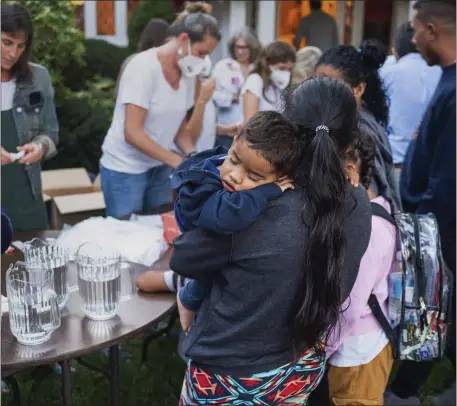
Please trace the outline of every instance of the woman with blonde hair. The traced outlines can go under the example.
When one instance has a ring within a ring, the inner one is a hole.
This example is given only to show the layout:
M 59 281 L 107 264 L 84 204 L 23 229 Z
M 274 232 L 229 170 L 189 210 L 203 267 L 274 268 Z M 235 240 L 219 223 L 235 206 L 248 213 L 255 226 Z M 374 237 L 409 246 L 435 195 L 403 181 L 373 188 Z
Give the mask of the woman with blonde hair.
M 248 27 L 244 27 L 232 36 L 228 43 L 228 48 L 230 57 L 222 60 L 215 65 L 212 75 L 215 79 L 216 83 L 216 88 L 213 96 L 213 100 L 217 110 L 217 122 L 218 126 L 217 133 L 216 144 L 229 148 L 232 143 L 234 135 L 236 135 L 239 126 L 243 121 L 243 107 L 240 101 L 240 93 L 251 70 L 261 50 L 261 45 L 255 33 Z
M 291 85 L 295 87 L 302 83 L 305 80 L 313 75 L 316 66 L 319 59 L 322 55 L 322 51 L 318 48 L 313 46 L 308 46 L 299 50 L 296 54 L 296 63 L 292 73 Z
M 268 45 L 262 50 L 258 59 L 255 63 L 252 72 L 247 79 L 241 93 L 243 99 L 244 113 L 244 122 L 247 122 L 256 112 L 270 110 L 279 111 L 280 107 L 281 94 L 290 85 L 291 72 L 295 65 L 296 57 L 294 49 L 288 44 L 282 41 L 274 41 Z

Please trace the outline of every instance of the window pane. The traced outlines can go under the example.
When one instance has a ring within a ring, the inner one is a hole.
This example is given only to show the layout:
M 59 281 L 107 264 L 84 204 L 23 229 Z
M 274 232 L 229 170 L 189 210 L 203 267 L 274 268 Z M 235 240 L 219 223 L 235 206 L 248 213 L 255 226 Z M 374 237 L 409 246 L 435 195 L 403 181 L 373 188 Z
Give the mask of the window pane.
M 115 4 L 114 0 L 97 0 L 96 6 L 97 12 L 97 35 L 115 35 Z

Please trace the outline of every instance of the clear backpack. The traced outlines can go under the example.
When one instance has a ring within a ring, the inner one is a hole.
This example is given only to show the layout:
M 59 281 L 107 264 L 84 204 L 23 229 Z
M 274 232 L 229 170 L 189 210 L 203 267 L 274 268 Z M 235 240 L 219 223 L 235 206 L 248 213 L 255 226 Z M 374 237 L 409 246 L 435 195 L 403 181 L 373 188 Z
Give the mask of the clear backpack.
M 389 319 L 385 316 L 375 295 L 371 295 L 368 303 L 375 316 L 393 345 L 395 357 L 399 359 L 420 362 L 440 359 L 443 355 L 447 344 L 449 326 L 452 320 L 451 307 L 453 280 L 453 275 L 445 264 L 442 256 L 438 226 L 436 219 L 433 214 L 421 215 L 406 213 L 397 213 L 392 216 L 380 205 L 372 202 L 372 211 L 374 216 L 382 217 L 397 227 L 397 265 L 394 272 L 389 275 Z

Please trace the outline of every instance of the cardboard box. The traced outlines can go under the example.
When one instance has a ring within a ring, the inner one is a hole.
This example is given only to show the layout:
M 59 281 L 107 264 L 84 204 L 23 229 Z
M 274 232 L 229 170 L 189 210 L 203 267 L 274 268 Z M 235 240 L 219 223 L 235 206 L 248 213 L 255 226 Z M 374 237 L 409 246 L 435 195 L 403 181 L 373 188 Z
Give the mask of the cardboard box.
M 105 216 L 105 204 L 102 192 L 94 192 L 90 193 L 76 194 L 54 197 L 51 210 L 50 223 L 52 228 L 59 230 L 66 224 L 73 225 L 78 223 L 91 217 L 101 216 Z
M 93 183 L 93 187 L 94 191 L 101 191 L 101 178 L 100 174 L 98 174 L 95 179 Z
M 73 168 L 71 169 L 63 169 L 43 171 L 41 173 L 42 189 L 43 193 L 51 197 L 68 195 L 70 194 L 89 193 L 93 192 L 93 185 L 85 168 Z
M 69 224 L 73 225 L 88 218 L 95 216 L 105 216 L 105 205 L 103 195 L 99 186 L 100 182 L 97 178 L 93 185 L 85 168 L 74 168 L 72 169 L 65 169 L 42 171 L 41 176 L 42 182 L 43 198 L 46 203 L 48 210 L 48 214 L 51 229 L 60 230 L 64 224 Z
M 162 220 L 163 221 L 164 237 L 165 241 L 170 245 L 172 245 L 173 241 L 177 236 L 181 235 L 181 233 L 177 224 L 173 211 L 161 214 Z

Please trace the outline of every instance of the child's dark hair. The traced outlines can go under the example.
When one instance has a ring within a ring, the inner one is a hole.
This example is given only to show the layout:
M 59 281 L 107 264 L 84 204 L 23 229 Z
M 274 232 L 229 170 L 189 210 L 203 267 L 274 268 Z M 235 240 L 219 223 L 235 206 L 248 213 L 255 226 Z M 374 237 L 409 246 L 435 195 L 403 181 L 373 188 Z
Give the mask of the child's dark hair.
M 389 107 L 387 95 L 382 82 L 377 71 L 385 60 L 385 54 L 378 45 L 372 41 L 364 41 L 359 49 L 354 48 L 353 46 L 341 45 L 331 48 L 324 53 L 318 62 L 316 67 L 323 65 L 327 65 L 332 67 L 343 75 L 344 81 L 354 88 L 362 83 L 366 83 L 366 88 L 362 98 L 364 105 L 374 116 L 377 122 L 384 127 L 387 127 Z
M 376 141 L 374 137 L 367 133 L 361 133 L 360 131 L 355 147 L 347 152 L 346 159 L 360 164 L 360 168 L 359 172 L 360 182 L 365 189 L 369 188 L 372 180 L 376 150 Z
M 302 284 L 297 296 L 297 308 L 294 318 L 294 327 L 293 334 L 295 349 L 298 353 L 307 347 L 319 348 L 320 340 L 327 331 L 334 329 L 337 325 L 340 314 L 340 307 L 348 292 L 344 291 L 341 284 L 346 243 L 344 225 L 347 213 L 347 201 L 352 195 L 352 189 L 345 176 L 344 167 L 344 159 L 347 150 L 355 145 L 358 123 L 357 104 L 352 90 L 342 81 L 326 77 L 314 77 L 306 80 L 286 97 L 284 115 L 298 125 L 303 145 L 301 149 L 303 153 L 295 180 L 298 188 L 303 188 L 305 205 L 303 210 L 304 220 L 309 227 L 309 238 L 305 245 L 306 253 L 302 274 Z
M 300 166 L 304 148 L 302 137 L 297 126 L 280 113 L 273 111 L 261 111 L 253 115 L 244 126 L 235 140 L 244 140 L 248 143 L 250 148 L 254 149 L 258 154 L 272 165 L 279 177 L 284 176 L 294 179 Z
M 270 77 L 271 73 L 269 66 L 280 63 L 295 62 L 296 60 L 296 54 L 293 48 L 288 43 L 281 41 L 274 41 L 261 50 L 261 51 L 257 60 L 254 65 L 252 72 L 260 75 L 263 81 L 263 95 L 265 99 L 272 103 L 265 95 L 265 91 L 271 83 Z

